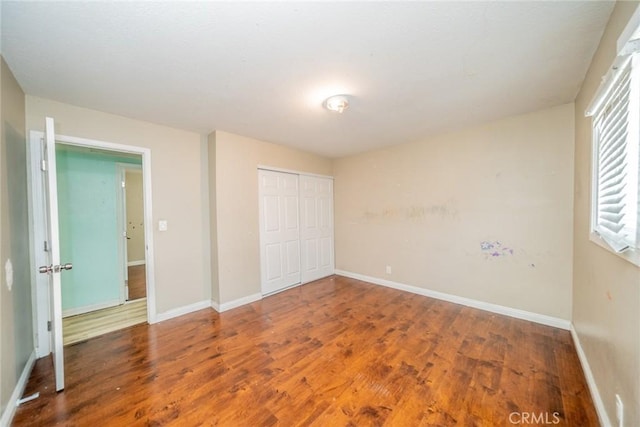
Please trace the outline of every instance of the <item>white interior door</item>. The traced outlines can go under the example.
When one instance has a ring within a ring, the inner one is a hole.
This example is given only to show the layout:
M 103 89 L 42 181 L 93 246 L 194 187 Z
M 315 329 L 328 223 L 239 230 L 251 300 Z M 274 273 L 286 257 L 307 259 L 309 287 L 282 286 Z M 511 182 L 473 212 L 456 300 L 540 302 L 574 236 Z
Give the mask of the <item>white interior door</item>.
M 259 201 L 262 293 L 266 295 L 300 283 L 300 239 L 298 189 L 298 175 L 294 174 L 262 170 L 259 170 Z
M 56 384 L 56 391 L 64 389 L 64 360 L 63 347 L 61 279 L 60 275 L 62 271 L 71 269 L 71 264 L 61 265 L 60 259 L 57 188 L 54 119 L 46 117 L 43 157 L 43 167 L 46 183 L 44 190 L 47 226 L 47 242 L 49 258 L 48 265 L 39 267 L 39 272 L 48 275 L 49 282 L 51 325 L 51 347 L 52 351 Z
M 302 284 L 334 274 L 334 239 L 333 210 L 333 180 L 328 178 L 300 175 L 301 254 L 302 266 L 301 278 Z

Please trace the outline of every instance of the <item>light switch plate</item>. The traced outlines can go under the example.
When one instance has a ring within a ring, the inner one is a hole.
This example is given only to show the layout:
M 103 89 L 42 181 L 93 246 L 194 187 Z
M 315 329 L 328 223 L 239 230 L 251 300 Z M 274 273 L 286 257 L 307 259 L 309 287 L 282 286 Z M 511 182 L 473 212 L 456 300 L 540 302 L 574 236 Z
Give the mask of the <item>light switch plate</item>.
M 14 276 L 12 263 L 10 259 L 7 259 L 6 263 L 5 264 L 5 282 L 8 289 L 10 292 L 12 289 L 14 277 Z
M 168 224 L 166 220 L 159 220 L 158 225 L 158 230 L 161 231 L 167 231 L 168 227 Z

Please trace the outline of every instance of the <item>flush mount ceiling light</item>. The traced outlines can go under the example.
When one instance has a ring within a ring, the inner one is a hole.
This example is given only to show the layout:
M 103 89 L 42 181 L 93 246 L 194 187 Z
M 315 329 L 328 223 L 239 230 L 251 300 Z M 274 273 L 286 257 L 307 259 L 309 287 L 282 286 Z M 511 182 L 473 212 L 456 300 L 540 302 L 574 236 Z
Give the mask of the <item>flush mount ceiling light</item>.
M 349 102 L 346 95 L 336 95 L 328 98 L 324 101 L 324 107 L 329 110 L 334 112 L 341 113 L 348 108 Z

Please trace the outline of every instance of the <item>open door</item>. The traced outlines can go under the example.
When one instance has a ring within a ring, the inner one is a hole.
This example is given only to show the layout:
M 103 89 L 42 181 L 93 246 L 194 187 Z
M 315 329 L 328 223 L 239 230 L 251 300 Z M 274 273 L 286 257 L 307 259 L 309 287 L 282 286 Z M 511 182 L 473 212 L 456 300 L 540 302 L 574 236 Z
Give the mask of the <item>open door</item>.
M 46 117 L 42 168 L 46 183 L 44 190 L 44 194 L 47 224 L 47 244 L 49 257 L 48 265 L 39 267 L 39 273 L 48 274 L 49 280 L 49 289 L 51 309 L 51 343 L 57 392 L 64 389 L 64 364 L 62 318 L 62 298 L 60 273 L 65 270 L 70 270 L 73 266 L 69 263 L 61 265 L 60 258 L 57 188 L 54 119 Z

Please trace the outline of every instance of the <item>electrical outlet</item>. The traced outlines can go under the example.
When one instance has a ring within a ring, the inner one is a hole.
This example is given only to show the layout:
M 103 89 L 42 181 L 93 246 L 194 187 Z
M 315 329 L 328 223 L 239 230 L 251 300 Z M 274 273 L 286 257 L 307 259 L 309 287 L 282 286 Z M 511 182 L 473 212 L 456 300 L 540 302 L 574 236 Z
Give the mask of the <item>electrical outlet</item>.
M 392 270 L 391 266 L 387 265 L 386 268 L 386 274 L 392 274 Z
M 616 400 L 616 415 L 618 422 L 619 427 L 624 427 L 624 406 L 621 398 L 620 395 L 616 394 L 615 396 Z

